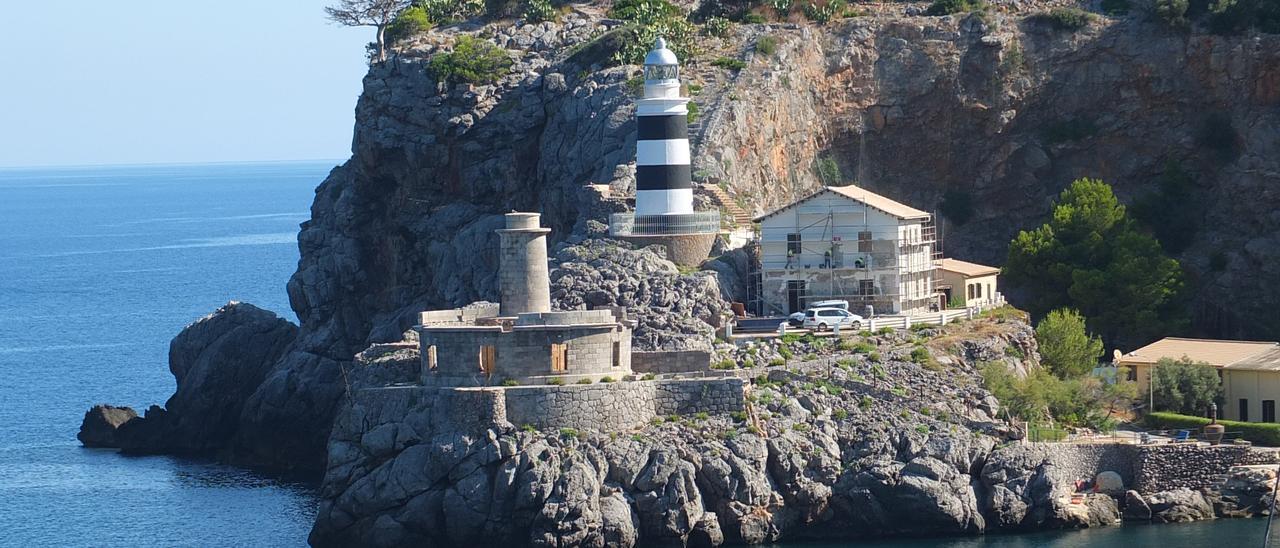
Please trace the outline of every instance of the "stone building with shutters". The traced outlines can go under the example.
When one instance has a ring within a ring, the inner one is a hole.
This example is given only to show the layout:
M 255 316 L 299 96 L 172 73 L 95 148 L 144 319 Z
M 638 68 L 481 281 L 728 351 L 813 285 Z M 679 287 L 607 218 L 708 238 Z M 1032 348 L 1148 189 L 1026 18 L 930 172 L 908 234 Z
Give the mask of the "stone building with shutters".
M 422 312 L 418 328 L 423 384 L 429 386 L 491 386 L 514 382 L 520 384 L 546 384 L 554 379 L 566 384 L 583 380 L 598 381 L 606 377 L 617 379 L 631 374 L 631 333 L 634 323 L 621 308 L 554 312 L 550 310 L 546 235 L 551 231 L 540 227 L 537 213 L 508 213 L 506 217 L 506 228 L 499 230 L 500 246 L 499 279 L 502 303 L 477 303 L 461 309 Z

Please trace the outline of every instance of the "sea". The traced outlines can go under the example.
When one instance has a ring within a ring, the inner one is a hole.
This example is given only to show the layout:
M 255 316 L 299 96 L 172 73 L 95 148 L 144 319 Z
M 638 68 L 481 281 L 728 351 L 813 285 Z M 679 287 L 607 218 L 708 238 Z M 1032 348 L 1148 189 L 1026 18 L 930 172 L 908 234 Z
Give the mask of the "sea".
M 167 367 L 168 341 L 189 323 L 231 300 L 248 301 L 294 321 L 284 288 L 298 261 L 296 234 L 308 215 L 315 188 L 337 161 L 311 162 L 0 169 L 0 546 L 31 547 L 240 546 L 303 547 L 317 508 L 316 486 L 202 460 L 157 456 L 131 457 L 109 450 L 83 448 L 74 437 L 86 409 L 101 402 L 138 408 L 164 403 L 176 387 Z M 851 546 L 976 548 L 981 547 L 1261 547 L 1266 520 L 1254 519 L 1153 526 L 1130 525 L 1084 531 L 840 543 L 788 543 L 786 548 Z

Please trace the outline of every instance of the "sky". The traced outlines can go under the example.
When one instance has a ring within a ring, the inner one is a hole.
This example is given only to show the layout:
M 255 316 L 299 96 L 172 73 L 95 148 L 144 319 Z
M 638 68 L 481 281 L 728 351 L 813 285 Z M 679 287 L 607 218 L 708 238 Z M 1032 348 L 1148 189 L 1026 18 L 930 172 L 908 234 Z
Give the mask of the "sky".
M 366 67 L 363 45 L 374 37 L 371 27 L 344 28 L 326 21 L 323 0 L 223 0 L 216 2 L 140 0 L 9 1 L 0 17 L 0 167 L 341 159 L 349 157 L 355 106 Z

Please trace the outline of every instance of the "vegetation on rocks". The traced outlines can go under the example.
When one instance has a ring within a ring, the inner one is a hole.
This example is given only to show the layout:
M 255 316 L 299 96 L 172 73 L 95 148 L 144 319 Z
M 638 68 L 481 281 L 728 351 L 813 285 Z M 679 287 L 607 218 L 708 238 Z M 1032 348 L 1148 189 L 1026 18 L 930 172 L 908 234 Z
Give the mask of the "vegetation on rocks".
M 665 0 L 619 0 L 609 11 L 609 16 L 627 22 L 624 39 L 619 50 L 615 53 L 614 61 L 623 64 L 641 64 L 658 37 L 665 38 L 668 47 L 681 59 L 691 59 L 695 53 L 694 41 L 695 35 L 695 26 L 687 19 L 687 14 L 682 8 Z
M 926 15 L 935 16 L 939 16 L 985 10 L 987 6 L 983 0 L 934 0 L 930 6 L 926 9 Z
M 487 40 L 468 35 L 459 36 L 451 52 L 438 54 L 430 60 L 430 69 L 438 80 L 452 83 L 488 83 L 494 81 L 505 74 L 512 64 L 511 60 L 503 50 Z
M 388 27 L 386 33 L 386 39 L 389 43 L 394 44 L 430 29 L 433 24 L 425 8 L 418 6 L 410 6 L 398 14 Z
M 1056 29 L 1060 30 L 1073 31 L 1081 29 L 1087 26 L 1096 16 L 1079 8 L 1055 7 L 1048 11 L 1033 16 L 1035 19 L 1046 22 Z
M 523 16 L 526 21 L 532 23 L 536 23 L 555 20 L 557 16 L 557 11 L 550 0 L 527 0 L 524 5 Z
M 1079 179 L 1061 193 L 1053 208 L 1050 221 L 1031 231 L 1021 231 L 1011 243 L 1003 272 L 1008 284 L 1028 291 L 1027 310 L 1037 317 L 1057 308 L 1070 307 L 1078 309 L 1087 319 L 1090 326 L 1110 345 L 1145 343 L 1158 336 L 1179 332 L 1186 322 L 1181 294 L 1185 282 L 1180 263 L 1167 256 L 1154 238 L 1138 230 L 1108 185 L 1099 180 Z
M 1041 355 L 1041 362 L 1048 370 L 1061 379 L 1068 379 L 1083 376 L 1094 369 L 1103 353 L 1103 345 L 1100 339 L 1089 334 L 1086 330 L 1084 318 L 1075 310 L 1067 309 L 1059 309 L 1050 312 L 1036 327 L 1036 336 Z

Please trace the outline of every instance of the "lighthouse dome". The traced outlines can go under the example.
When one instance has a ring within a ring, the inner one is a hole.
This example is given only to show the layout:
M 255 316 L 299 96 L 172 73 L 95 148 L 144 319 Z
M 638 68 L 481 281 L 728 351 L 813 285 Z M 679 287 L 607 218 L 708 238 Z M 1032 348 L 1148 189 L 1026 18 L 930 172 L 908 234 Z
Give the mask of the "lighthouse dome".
M 674 52 L 667 48 L 666 42 L 664 38 L 658 37 L 654 47 L 646 56 L 644 62 L 645 65 L 678 65 L 679 61 Z

